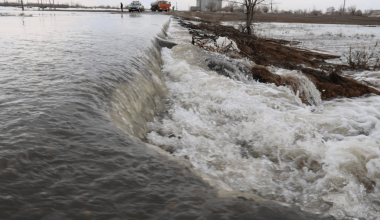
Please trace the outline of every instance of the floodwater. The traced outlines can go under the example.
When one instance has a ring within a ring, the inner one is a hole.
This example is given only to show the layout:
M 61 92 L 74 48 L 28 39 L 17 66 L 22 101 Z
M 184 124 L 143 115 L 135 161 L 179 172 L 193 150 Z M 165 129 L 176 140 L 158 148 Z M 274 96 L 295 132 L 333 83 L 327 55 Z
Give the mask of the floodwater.
M 332 214 L 338 217 L 350 216 L 372 218 L 379 209 L 377 201 L 379 176 L 379 98 L 372 96 L 354 99 L 339 99 L 312 106 L 304 106 L 291 90 L 249 81 L 232 80 L 207 69 L 207 58 L 227 60 L 223 57 L 201 51 L 189 44 L 187 31 L 179 26 L 174 18 L 156 13 L 130 13 L 122 14 L 27 11 L 23 16 L 16 10 L 1 10 L 0 22 L 0 219 L 41 219 L 45 220 L 88 219 L 110 220 L 129 219 L 319 219 L 313 213 L 323 218 Z M 159 45 L 157 38 L 173 41 L 180 44 L 170 49 Z M 171 155 L 156 146 L 169 150 Z M 351 195 L 349 202 L 343 202 Z
M 339 219 L 350 217 L 370 219 L 380 219 L 380 96 L 371 95 L 355 98 L 338 98 L 322 102 L 320 93 L 306 77 L 296 71 L 267 67 L 273 72 L 298 78 L 302 85 L 298 90 L 306 95 L 308 100 L 312 100 L 313 106 L 305 106 L 296 94 L 289 88 L 255 82 L 246 77 L 246 70 L 237 67 L 243 63 L 247 66 L 252 65 L 246 60 L 234 60 L 219 54 L 207 52 L 190 45 L 191 35 L 173 19 L 168 29 L 169 39 L 180 44 L 172 49 L 162 48 L 164 80 L 169 90 L 168 104 L 169 108 L 168 113 L 158 117 L 149 125 L 152 130 L 148 135 L 149 142 L 172 152 L 175 157 L 188 159 L 200 172 L 209 174 L 233 189 L 257 194 L 264 198 L 295 204 L 308 212 L 331 215 Z M 380 80 L 379 70 L 350 73 L 367 79 L 377 90 Z M 233 79 L 228 78 L 210 69 L 211 66 L 216 70 L 224 69 Z

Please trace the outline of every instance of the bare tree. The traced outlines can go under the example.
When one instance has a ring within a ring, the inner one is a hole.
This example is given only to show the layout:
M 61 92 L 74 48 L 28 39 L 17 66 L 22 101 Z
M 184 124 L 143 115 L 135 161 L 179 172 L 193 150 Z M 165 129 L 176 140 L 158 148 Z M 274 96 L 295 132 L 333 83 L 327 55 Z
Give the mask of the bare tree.
M 273 13 L 279 13 L 279 7 L 277 6 L 275 6 L 272 12 Z
M 217 2 L 213 1 L 211 2 L 210 2 L 206 5 L 206 9 L 208 9 L 210 11 L 215 11 L 216 10 Z
M 276 0 L 268 0 L 268 4 L 270 7 L 270 11 L 273 13 L 275 9 L 274 10 L 274 5 L 277 5 L 278 3 L 274 1 Z M 278 9 L 277 10 L 278 12 Z
M 355 15 L 356 10 L 356 6 L 354 5 L 351 6 L 347 8 L 347 12 L 352 15 Z
M 365 9 L 363 15 L 368 16 L 372 13 L 373 9 L 367 9 L 366 11 Z
M 326 9 L 326 12 L 329 13 L 334 13 L 335 12 L 335 8 L 334 7 L 330 7 Z
M 246 19 L 245 26 L 242 31 L 243 31 L 249 34 L 252 34 L 252 26 L 253 22 L 254 14 L 257 10 L 257 8 L 259 5 L 263 5 L 267 4 L 272 0 L 242 0 L 242 2 L 238 2 L 229 0 L 226 1 L 228 2 L 232 2 L 240 4 L 243 6 L 243 11 L 246 15 Z
M 301 9 L 297 9 L 299 10 L 296 10 L 292 13 L 299 15 L 303 15 L 303 10 Z
M 246 12 L 246 23 L 245 30 L 248 34 L 252 34 L 252 32 L 251 25 L 252 27 L 254 13 L 257 6 L 262 4 L 267 3 L 268 0 L 243 0 L 243 6 Z
M 319 16 L 323 13 L 322 12 L 321 10 L 314 9 L 309 13 L 312 15 Z
M 360 10 L 358 10 L 355 12 L 355 16 L 363 16 L 363 12 Z
M 237 3 L 233 2 L 229 2 L 228 5 L 230 13 L 231 12 L 233 12 L 237 7 Z
M 261 7 L 261 11 L 265 13 L 267 13 L 271 10 L 270 9 L 269 5 L 262 5 Z

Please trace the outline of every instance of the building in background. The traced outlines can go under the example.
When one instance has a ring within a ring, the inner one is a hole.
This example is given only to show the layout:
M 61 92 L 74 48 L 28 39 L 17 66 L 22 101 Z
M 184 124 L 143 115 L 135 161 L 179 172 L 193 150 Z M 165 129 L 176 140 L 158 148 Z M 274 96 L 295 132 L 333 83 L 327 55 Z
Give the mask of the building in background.
M 217 11 L 221 9 L 222 7 L 222 0 L 197 0 L 196 7 L 197 11 Z M 193 10 L 196 8 L 192 7 L 191 6 L 191 10 Z
M 372 10 L 369 16 L 370 17 L 380 17 L 380 10 Z

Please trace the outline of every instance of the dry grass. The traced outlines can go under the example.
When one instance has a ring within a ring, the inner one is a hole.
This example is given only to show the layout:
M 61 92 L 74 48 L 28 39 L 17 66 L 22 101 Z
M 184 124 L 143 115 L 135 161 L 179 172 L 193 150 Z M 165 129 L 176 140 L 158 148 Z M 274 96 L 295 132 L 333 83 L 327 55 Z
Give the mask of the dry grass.
M 206 23 L 194 24 L 190 22 L 184 22 L 180 21 L 181 24 L 189 29 L 189 32 L 193 35 L 193 39 L 192 43 L 205 49 L 224 53 L 231 56 L 238 57 L 246 57 L 258 65 L 254 67 L 250 67 L 253 79 L 265 83 L 273 83 L 279 86 L 286 85 L 292 88 L 295 93 L 298 89 L 299 83 L 294 77 L 283 77 L 272 73 L 264 66 L 275 66 L 281 68 L 292 70 L 296 70 L 302 73 L 312 81 L 321 93 L 321 99 L 326 100 L 338 97 L 356 97 L 371 93 L 380 95 L 379 91 L 352 79 L 340 76 L 340 68 L 350 69 L 350 65 L 338 65 L 327 63 L 325 59 L 339 58 L 339 56 L 319 53 L 289 46 L 291 42 L 282 40 L 261 38 L 254 35 L 249 35 L 233 28 L 213 23 Z M 215 41 L 219 37 L 226 37 L 236 42 L 239 50 L 223 50 L 223 48 L 215 49 L 215 47 L 206 47 L 210 42 Z M 301 97 L 303 102 L 308 104 L 306 97 Z

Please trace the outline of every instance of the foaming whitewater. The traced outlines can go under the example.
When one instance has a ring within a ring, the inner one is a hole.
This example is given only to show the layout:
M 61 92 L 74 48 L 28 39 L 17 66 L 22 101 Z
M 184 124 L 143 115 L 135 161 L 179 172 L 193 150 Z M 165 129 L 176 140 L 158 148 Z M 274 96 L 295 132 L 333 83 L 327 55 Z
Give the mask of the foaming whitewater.
M 173 19 L 168 30 L 168 38 L 179 44 L 171 49 L 162 48 L 163 72 L 168 92 L 167 113 L 157 116 L 149 126 L 151 130 L 146 136 L 149 142 L 169 151 L 176 157 L 189 160 L 197 170 L 210 175 L 234 189 L 257 194 L 265 198 L 295 204 L 307 211 L 324 215 L 333 215 L 339 219 L 349 216 L 371 219 L 379 219 L 380 205 L 379 193 L 380 173 L 380 97 L 371 95 L 357 98 L 339 98 L 329 101 L 321 102 L 320 95 L 310 81 L 296 72 L 277 70 L 278 74 L 299 78 L 302 86 L 298 88 L 298 94 L 289 88 L 255 82 L 254 80 L 241 80 L 221 74 L 211 69 L 205 57 L 212 59 L 217 55 L 202 50 L 190 44 L 190 35 Z M 300 93 L 305 93 L 311 106 L 303 104 L 299 96 Z
M 322 101 L 320 92 L 319 91 L 313 83 L 303 74 L 299 72 L 294 70 L 292 71 L 284 69 L 279 69 L 272 67 L 273 68 L 275 73 L 282 76 L 283 77 L 289 77 L 293 78 L 296 83 L 297 81 L 296 88 L 296 95 L 299 96 L 305 97 L 308 103 L 312 105 L 317 107 L 322 105 Z

